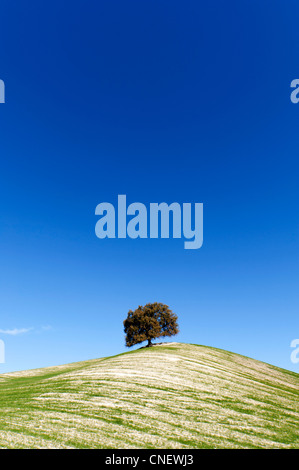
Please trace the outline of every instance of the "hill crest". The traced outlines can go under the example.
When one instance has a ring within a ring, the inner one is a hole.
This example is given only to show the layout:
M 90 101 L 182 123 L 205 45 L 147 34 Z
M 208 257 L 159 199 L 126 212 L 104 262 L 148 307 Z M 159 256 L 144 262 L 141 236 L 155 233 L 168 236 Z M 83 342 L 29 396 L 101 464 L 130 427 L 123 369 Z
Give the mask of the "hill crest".
M 150 348 L 142 348 L 115 356 L 46 368 L 0 375 L 0 382 L 0 447 L 41 447 L 168 448 L 251 447 L 282 448 L 299 447 L 298 427 L 299 413 L 299 375 L 256 360 L 218 349 L 205 346 L 172 342 L 160 344 Z

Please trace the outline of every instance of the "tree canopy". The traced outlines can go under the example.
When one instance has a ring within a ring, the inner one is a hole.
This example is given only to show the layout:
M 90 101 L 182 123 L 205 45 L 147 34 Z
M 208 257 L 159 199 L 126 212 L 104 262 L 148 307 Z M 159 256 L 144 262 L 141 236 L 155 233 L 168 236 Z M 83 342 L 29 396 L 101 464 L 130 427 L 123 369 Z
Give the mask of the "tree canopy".
M 126 346 L 129 347 L 147 340 L 148 342 L 147 346 L 152 346 L 152 340 L 156 338 L 176 335 L 179 331 L 177 320 L 177 315 L 172 312 L 167 305 L 160 303 L 149 303 L 144 306 L 140 306 L 134 311 L 130 310 L 126 318 L 123 323 L 126 336 Z

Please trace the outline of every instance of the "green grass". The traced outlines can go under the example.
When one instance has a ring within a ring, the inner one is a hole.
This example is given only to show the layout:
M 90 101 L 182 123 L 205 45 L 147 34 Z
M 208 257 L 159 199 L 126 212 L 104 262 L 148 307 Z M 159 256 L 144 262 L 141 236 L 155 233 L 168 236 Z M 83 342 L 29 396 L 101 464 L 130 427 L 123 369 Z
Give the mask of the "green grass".
M 215 348 L 189 344 L 167 343 L 110 357 L 48 368 L 0 375 L 0 448 L 214 448 L 299 448 L 299 375 L 237 354 Z

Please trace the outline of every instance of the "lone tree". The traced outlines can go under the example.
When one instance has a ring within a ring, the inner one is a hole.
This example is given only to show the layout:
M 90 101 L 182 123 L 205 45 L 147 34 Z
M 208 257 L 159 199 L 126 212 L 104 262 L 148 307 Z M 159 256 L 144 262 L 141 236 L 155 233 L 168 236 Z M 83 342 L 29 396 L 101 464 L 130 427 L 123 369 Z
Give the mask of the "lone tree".
M 172 312 L 167 305 L 160 303 L 149 303 L 144 306 L 139 306 L 135 311 L 129 310 L 127 317 L 124 321 L 124 331 L 126 334 L 126 346 L 129 347 L 147 340 L 148 342 L 147 347 L 152 346 L 152 339 L 160 337 L 176 335 L 179 331 L 177 320 L 177 315 Z

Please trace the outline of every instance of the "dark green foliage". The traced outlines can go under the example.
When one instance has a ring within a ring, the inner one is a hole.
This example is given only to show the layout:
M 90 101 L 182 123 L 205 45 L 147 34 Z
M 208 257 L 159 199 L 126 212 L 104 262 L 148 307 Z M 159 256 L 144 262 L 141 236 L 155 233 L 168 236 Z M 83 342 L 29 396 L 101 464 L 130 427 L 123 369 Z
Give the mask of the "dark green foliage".
M 167 305 L 160 303 L 149 303 L 144 306 L 140 306 L 134 311 L 130 310 L 127 317 L 124 321 L 124 330 L 126 334 L 126 346 L 129 347 L 144 341 L 149 341 L 147 346 L 151 346 L 151 339 L 167 336 L 171 336 L 176 335 L 179 331 L 177 320 L 177 315 L 172 312 Z

